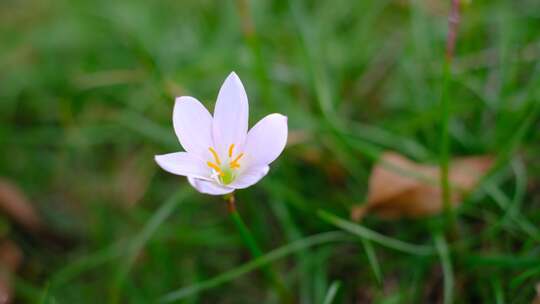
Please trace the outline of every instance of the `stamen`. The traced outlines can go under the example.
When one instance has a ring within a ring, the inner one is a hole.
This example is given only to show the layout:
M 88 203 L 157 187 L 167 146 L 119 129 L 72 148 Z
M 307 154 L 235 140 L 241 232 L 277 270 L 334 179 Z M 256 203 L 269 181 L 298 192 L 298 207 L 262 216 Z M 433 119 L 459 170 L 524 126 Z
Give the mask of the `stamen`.
M 219 175 L 223 177 L 225 175 L 219 166 L 211 162 L 207 162 L 207 165 L 211 168 L 213 168 L 217 173 L 218 171 Z
M 235 163 L 239 161 L 244 155 L 244 153 L 241 153 L 231 162 Z
M 229 155 L 229 158 L 231 158 L 233 154 L 233 149 L 234 151 L 235 144 L 231 144 L 228 151 Z
M 212 147 L 209 147 L 210 152 L 212 153 L 215 160 L 218 166 L 221 165 L 221 162 L 217 153 Z M 216 171 L 218 171 L 217 169 Z
M 230 166 L 233 170 L 234 169 L 240 168 L 240 164 L 239 166 L 238 162 L 244 155 L 244 153 L 240 153 L 234 160 L 230 162 Z

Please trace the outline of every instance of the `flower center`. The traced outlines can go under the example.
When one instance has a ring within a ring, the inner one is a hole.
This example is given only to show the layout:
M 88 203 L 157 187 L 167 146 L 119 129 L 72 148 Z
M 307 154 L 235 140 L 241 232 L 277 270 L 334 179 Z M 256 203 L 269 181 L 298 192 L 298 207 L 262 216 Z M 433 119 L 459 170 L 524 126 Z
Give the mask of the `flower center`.
M 235 144 L 230 144 L 228 151 L 228 162 L 223 165 L 221 161 L 219 155 L 213 147 L 209 147 L 209 150 L 213 157 L 213 161 L 208 161 L 207 164 L 214 172 L 213 177 L 220 183 L 226 185 L 231 183 L 235 179 L 236 175 L 236 170 L 240 168 L 240 164 L 239 162 L 243 157 L 245 153 L 240 153 L 234 157 L 234 152 Z

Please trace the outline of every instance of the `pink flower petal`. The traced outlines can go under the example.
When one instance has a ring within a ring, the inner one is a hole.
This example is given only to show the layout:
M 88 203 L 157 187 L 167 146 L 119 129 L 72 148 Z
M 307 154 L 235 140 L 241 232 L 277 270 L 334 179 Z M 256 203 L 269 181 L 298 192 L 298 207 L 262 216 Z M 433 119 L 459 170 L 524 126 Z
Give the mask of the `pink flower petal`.
M 198 158 L 186 152 L 177 152 L 175 153 L 166 154 L 162 155 L 156 155 L 155 160 L 161 168 L 171 173 L 178 175 L 196 177 L 201 179 L 205 179 L 210 180 L 211 172 L 210 168 L 202 161 Z
M 198 191 L 204 194 L 217 195 L 222 195 L 230 193 L 234 191 L 234 189 L 229 187 L 219 185 L 212 181 L 208 181 L 199 179 L 198 178 L 188 177 L 188 180 L 191 185 Z
M 256 166 L 267 165 L 273 162 L 281 153 L 285 147 L 287 140 L 288 130 L 287 121 L 287 117 L 280 114 L 270 114 L 259 121 L 248 133 L 244 150 L 245 154 L 248 159 L 248 166 Z
M 243 189 L 249 187 L 253 185 L 259 181 L 267 174 L 269 170 L 269 166 L 263 165 L 265 166 L 254 166 L 250 167 L 242 172 L 240 174 L 229 186 L 236 189 Z
M 224 82 L 219 92 L 216 103 L 214 112 L 213 129 L 213 135 L 216 150 L 221 153 L 225 153 L 231 144 L 235 144 L 236 148 L 241 150 L 245 141 L 248 128 L 248 121 L 249 109 L 247 96 L 242 83 L 238 76 L 233 71 Z
M 176 134 L 181 144 L 187 152 L 204 157 L 208 156 L 208 148 L 213 146 L 212 133 L 212 117 L 206 108 L 196 99 L 192 97 L 183 96 L 176 99 L 176 100 L 173 112 L 173 123 Z

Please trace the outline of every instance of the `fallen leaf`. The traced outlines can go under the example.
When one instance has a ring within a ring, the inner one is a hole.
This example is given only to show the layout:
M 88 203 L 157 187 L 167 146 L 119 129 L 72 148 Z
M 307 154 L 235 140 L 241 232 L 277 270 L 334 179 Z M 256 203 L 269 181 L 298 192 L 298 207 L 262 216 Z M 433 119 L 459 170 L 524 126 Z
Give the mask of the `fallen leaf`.
M 374 213 L 382 218 L 389 219 L 404 217 L 412 218 L 438 214 L 443 210 L 443 204 L 441 198 L 441 189 L 439 185 L 439 166 L 418 164 L 395 152 L 385 152 L 377 165 L 373 168 L 369 183 L 367 202 L 360 206 L 354 207 L 351 212 L 352 219 L 359 220 L 368 212 Z M 490 156 L 475 156 L 471 157 L 457 158 L 451 161 L 451 166 L 449 170 L 449 179 L 451 186 L 450 200 L 454 207 L 460 203 L 464 194 L 472 190 L 479 180 L 491 167 L 494 159 Z
M 42 231 L 43 225 L 37 213 L 30 202 L 21 190 L 17 186 L 5 179 L 0 179 L 0 210 L 7 214 L 12 219 L 20 225 L 33 232 Z
M 17 271 L 21 264 L 23 257 L 22 252 L 16 244 L 9 240 L 5 240 L 0 242 L 0 304 L 4 304 L 11 303 L 13 299 L 13 292 L 11 284 L 13 274 Z

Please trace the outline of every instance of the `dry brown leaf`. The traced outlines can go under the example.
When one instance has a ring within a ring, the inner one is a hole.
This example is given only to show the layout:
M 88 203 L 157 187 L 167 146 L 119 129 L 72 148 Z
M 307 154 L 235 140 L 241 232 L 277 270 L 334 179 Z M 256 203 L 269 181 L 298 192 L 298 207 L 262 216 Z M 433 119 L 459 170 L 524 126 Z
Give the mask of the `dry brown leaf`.
M 4 179 L 0 179 L 0 209 L 16 222 L 30 231 L 37 232 L 41 230 L 43 226 L 39 216 L 38 215 L 30 202 L 21 190 L 16 185 Z
M 369 182 L 367 203 L 352 209 L 351 216 L 354 220 L 359 220 L 368 212 L 374 213 L 385 219 L 393 219 L 403 217 L 421 217 L 440 213 L 443 208 L 441 197 L 441 189 L 439 185 L 439 166 L 425 165 L 416 163 L 395 152 L 385 152 L 379 162 L 373 169 Z M 470 157 L 459 158 L 452 160 L 449 175 L 451 186 L 451 202 L 454 207 L 462 200 L 463 194 L 471 190 L 492 165 L 494 159 L 490 156 L 474 156 Z
M 5 240 L 0 243 L 0 303 L 3 304 L 11 303 L 13 299 L 12 287 L 11 284 L 12 276 L 19 268 L 23 258 L 22 252 L 16 244 L 8 240 Z

